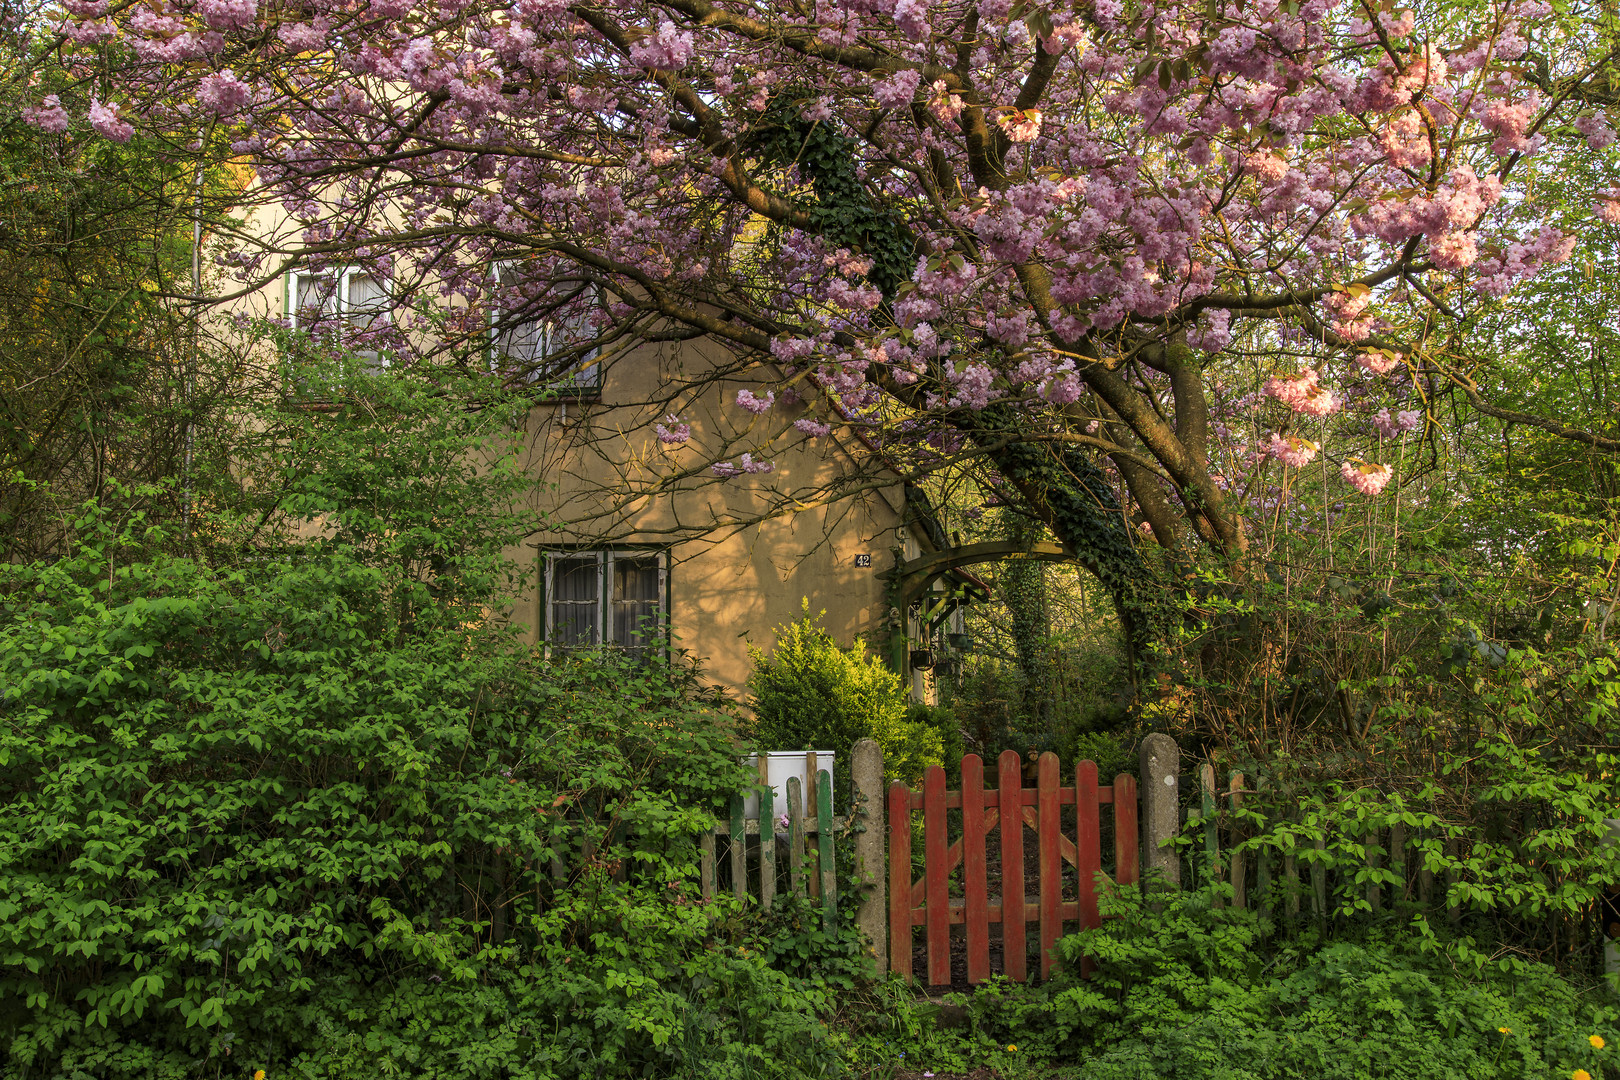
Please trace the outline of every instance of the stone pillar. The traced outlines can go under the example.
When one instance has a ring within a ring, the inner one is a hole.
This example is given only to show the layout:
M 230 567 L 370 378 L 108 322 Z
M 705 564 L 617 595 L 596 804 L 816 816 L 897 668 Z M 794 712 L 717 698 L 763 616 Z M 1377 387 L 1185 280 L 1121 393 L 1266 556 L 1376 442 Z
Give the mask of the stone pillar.
M 864 830 L 855 836 L 855 879 L 859 897 L 857 916 L 858 925 L 867 938 L 879 973 L 888 971 L 887 884 L 888 877 L 885 861 L 885 796 L 883 752 L 873 739 L 860 739 L 852 748 L 851 764 L 853 795 L 851 802 L 852 813 L 859 813 Z
M 1175 848 L 1163 845 L 1179 832 L 1179 798 L 1178 781 L 1180 753 L 1177 744 L 1165 733 L 1152 733 L 1144 738 L 1139 747 L 1142 848 L 1141 855 L 1144 882 L 1154 876 L 1160 881 L 1177 889 L 1180 885 L 1180 860 Z

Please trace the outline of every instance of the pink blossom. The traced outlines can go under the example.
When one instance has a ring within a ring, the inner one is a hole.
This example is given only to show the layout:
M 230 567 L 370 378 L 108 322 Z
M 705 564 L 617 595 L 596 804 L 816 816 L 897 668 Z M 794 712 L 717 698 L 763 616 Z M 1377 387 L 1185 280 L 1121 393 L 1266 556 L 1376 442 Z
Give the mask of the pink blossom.
M 1271 184 L 1282 180 L 1288 171 L 1287 163 L 1280 157 L 1273 153 L 1257 151 L 1248 155 L 1245 161 L 1247 169 L 1263 183 Z
M 121 119 L 116 106 L 110 107 L 103 104 L 96 98 L 92 97 L 88 114 L 91 125 L 99 134 L 115 142 L 126 143 L 131 139 L 134 133 L 134 127 Z
M 1231 312 L 1225 309 L 1212 309 L 1203 313 L 1198 324 L 1188 330 L 1187 339 L 1189 346 L 1211 352 L 1219 352 L 1229 344 L 1232 338 L 1230 328 Z
M 1600 150 L 1615 142 L 1616 134 L 1603 114 L 1586 114 L 1576 119 L 1574 125 L 1579 132 L 1586 137 L 1590 150 Z
M 1362 462 L 1358 465 L 1346 460 L 1341 466 L 1340 471 L 1342 478 L 1363 494 L 1370 496 L 1377 496 L 1392 479 L 1392 471 L 1389 466 L 1375 463 Z
M 825 122 L 832 117 L 833 113 L 830 101 L 824 96 L 819 98 L 802 108 L 800 114 L 802 118 L 813 123 Z
M 284 23 L 278 27 L 277 33 L 279 38 L 287 47 L 295 52 L 314 52 L 324 47 L 329 27 L 324 19 L 317 19 L 315 23 Z
M 250 27 L 255 23 L 257 16 L 257 0 L 198 0 L 195 10 L 200 14 L 212 29 L 223 31 Z
M 1366 370 L 1375 374 L 1384 374 L 1394 369 L 1401 361 L 1401 357 L 1397 354 L 1393 354 L 1379 350 L 1377 351 L 1363 351 L 1357 355 L 1356 360 L 1359 365 Z
M 943 123 L 952 124 L 963 109 L 963 102 L 960 96 L 949 92 L 946 83 L 942 80 L 936 80 L 932 85 L 933 95 L 928 104 L 930 111 Z
M 1042 113 L 1038 108 L 1027 110 L 1013 110 L 1000 114 L 997 118 L 997 122 L 1011 142 L 1018 143 L 1029 142 L 1036 138 L 1040 133 Z
M 69 118 L 65 109 L 61 106 L 59 96 L 55 94 L 45 95 L 40 106 L 22 108 L 21 115 L 24 122 L 49 133 L 61 133 L 69 128 Z
M 1290 379 L 1276 378 L 1269 379 L 1263 389 L 1266 394 L 1286 404 L 1295 412 L 1316 417 L 1326 417 L 1341 408 L 1342 403 L 1332 391 L 1320 385 L 1318 374 L 1313 370 L 1307 370 Z
M 631 44 L 630 57 L 635 64 L 648 69 L 674 71 L 684 67 L 691 59 L 694 48 L 694 38 L 692 33 L 678 31 L 674 24 L 667 19 L 661 22 L 656 32 Z
M 252 93 L 249 87 L 237 79 L 232 71 L 228 69 L 222 72 L 204 77 L 199 85 L 197 96 L 199 103 L 215 115 L 223 117 L 240 110 L 252 100 Z
M 921 78 L 921 73 L 913 69 L 903 69 L 873 84 L 874 98 L 880 106 L 890 109 L 900 109 L 909 106 L 913 100 Z
M 925 41 L 931 32 L 931 26 L 928 16 L 928 8 L 926 0 L 897 0 L 893 9 L 893 18 L 896 26 L 912 41 Z
M 662 423 L 655 424 L 654 429 L 660 443 L 666 445 L 678 445 L 686 443 L 690 438 L 691 434 L 690 425 L 681 421 L 677 415 L 672 413 L 666 415 Z
M 1620 224 L 1620 189 L 1611 189 L 1598 192 L 1595 204 L 1596 215 L 1600 220 L 1610 224 Z
M 811 437 L 824 437 L 831 433 L 831 425 L 817 421 L 809 417 L 802 417 L 794 422 L 794 427 L 799 431 Z
M 1263 452 L 1289 466 L 1297 468 L 1305 465 L 1316 457 L 1320 449 L 1319 445 L 1311 440 L 1296 436 L 1282 436 L 1273 432 Z
M 738 390 L 736 398 L 737 404 L 748 412 L 758 415 L 767 411 L 773 406 L 775 399 L 775 391 L 767 391 L 763 398 L 757 396 L 747 389 Z
M 258 0 L 199 0 L 196 9 L 210 27 L 220 31 L 229 31 L 249 28 L 259 17 L 259 9 Z
M 1406 109 L 1386 124 L 1380 136 L 1380 145 L 1391 165 L 1397 168 L 1410 168 L 1425 165 L 1431 160 L 1432 150 L 1417 109 Z
M 1434 265 L 1442 269 L 1460 269 L 1472 265 L 1478 259 L 1478 252 L 1474 234 L 1466 232 L 1448 232 L 1431 241 L 1429 249 L 1430 258 Z

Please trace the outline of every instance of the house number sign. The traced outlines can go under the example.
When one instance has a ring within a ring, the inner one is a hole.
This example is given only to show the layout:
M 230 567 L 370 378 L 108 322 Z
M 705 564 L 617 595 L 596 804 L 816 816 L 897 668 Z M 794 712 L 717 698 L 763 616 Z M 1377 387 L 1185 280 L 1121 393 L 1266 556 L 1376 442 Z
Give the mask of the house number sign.
M 855 554 L 855 567 L 870 567 L 872 564 L 872 558 L 870 554 Z

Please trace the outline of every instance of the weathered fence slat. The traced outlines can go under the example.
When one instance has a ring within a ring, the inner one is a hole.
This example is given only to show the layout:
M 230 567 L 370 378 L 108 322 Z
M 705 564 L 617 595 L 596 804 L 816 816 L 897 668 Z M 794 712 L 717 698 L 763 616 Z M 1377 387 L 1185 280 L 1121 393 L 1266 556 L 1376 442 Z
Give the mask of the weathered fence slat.
M 1027 980 L 1022 815 L 1008 812 L 1001 815 L 1000 828 L 1002 863 L 1002 911 L 1003 969 L 1005 977 L 1012 981 L 1021 982 Z M 1016 750 L 1005 750 L 999 757 L 998 796 L 1003 807 L 1013 792 L 1022 792 L 1022 759 Z
M 1376 827 L 1367 835 L 1363 845 L 1363 856 L 1367 872 L 1366 899 L 1369 909 L 1375 912 L 1381 907 L 1382 893 L 1378 876 L 1379 862 L 1379 831 Z
M 1326 922 L 1328 914 L 1325 864 L 1320 855 L 1311 862 L 1310 872 L 1311 876 L 1314 914 L 1319 922 Z M 1314 848 L 1319 853 L 1325 851 L 1325 839 L 1317 838 L 1314 842 Z
M 1219 899 L 1213 892 L 1213 887 L 1220 879 L 1220 863 L 1217 818 L 1217 800 L 1215 776 L 1212 764 L 1204 763 L 1199 768 L 1202 819 L 1205 842 L 1206 885 L 1211 887 L 1211 907 L 1219 906 Z
M 1229 803 L 1232 814 L 1232 850 L 1230 860 L 1230 878 L 1233 889 L 1233 906 L 1238 909 L 1247 909 L 1247 876 L 1246 857 L 1242 847 L 1244 832 L 1239 816 L 1242 806 L 1244 777 L 1242 772 L 1231 772 L 1229 779 Z
M 968 982 L 976 983 L 990 978 L 989 953 L 989 929 L 986 842 L 986 812 L 984 808 L 983 761 L 977 754 L 969 754 L 963 757 L 961 767 L 964 868 L 964 895 L 966 922 L 966 964 Z
M 699 867 L 700 883 L 700 893 L 704 899 L 712 899 L 715 894 L 715 835 L 713 830 L 705 830 L 699 838 L 700 863 Z
M 1059 764 L 1056 754 L 1042 753 L 1037 762 L 1037 795 L 1041 962 L 1042 979 L 1047 977 L 1054 962 L 1056 941 L 1061 934 L 1061 917 L 1058 910 L 1061 899 L 1061 865 L 1060 860 L 1061 810 L 1058 798 L 1059 782 Z
M 949 954 L 948 838 L 945 801 L 946 781 L 944 770 L 938 766 L 929 766 L 924 775 L 924 832 L 927 927 L 926 931 L 928 980 L 931 985 L 950 983 Z
M 1392 901 L 1396 906 L 1409 899 L 1405 826 L 1403 822 L 1397 821 L 1391 824 L 1389 849 L 1390 855 L 1390 869 L 1397 879 L 1394 886 Z
M 789 824 L 788 864 L 790 888 L 793 893 L 801 896 L 805 895 L 804 871 L 805 849 L 804 818 L 802 784 L 798 776 L 790 776 L 786 783 Z
M 806 785 L 801 789 L 803 797 L 803 819 L 806 831 L 819 820 L 818 777 L 818 756 L 815 750 L 806 751 Z M 819 877 L 820 860 L 818 847 L 807 843 L 803 847 L 795 847 L 795 857 L 805 865 L 807 871 L 805 886 L 808 896 L 813 899 L 820 896 Z
M 1426 851 L 1423 846 L 1428 836 L 1427 830 L 1421 828 L 1417 834 L 1418 846 L 1418 878 L 1419 900 L 1426 909 L 1432 902 L 1434 878 L 1432 869 L 1429 864 Z
M 1101 925 L 1101 920 L 1096 889 L 1097 878 L 1102 869 L 1101 852 L 1100 812 L 1098 799 L 1099 781 L 1096 763 L 1085 759 L 1075 766 L 1077 868 L 1081 926 L 1085 929 L 1093 929 Z
M 768 758 L 762 754 L 759 758 L 760 781 L 763 786 L 760 797 L 759 824 L 760 895 L 762 908 L 768 909 L 773 906 L 776 887 L 775 799 L 774 790 L 768 780 Z
M 831 779 L 829 770 L 821 770 L 815 775 L 818 789 L 817 841 L 821 883 L 821 893 L 825 917 L 830 920 L 836 916 L 836 865 L 833 852 L 833 825 Z
M 889 940 L 890 969 L 910 982 L 912 978 L 911 859 L 910 793 L 905 784 L 895 780 L 889 787 Z
M 744 801 L 742 795 L 733 795 L 730 802 L 730 826 L 729 843 L 733 893 L 739 899 L 745 899 L 747 895 L 746 855 L 747 845 L 744 817 Z

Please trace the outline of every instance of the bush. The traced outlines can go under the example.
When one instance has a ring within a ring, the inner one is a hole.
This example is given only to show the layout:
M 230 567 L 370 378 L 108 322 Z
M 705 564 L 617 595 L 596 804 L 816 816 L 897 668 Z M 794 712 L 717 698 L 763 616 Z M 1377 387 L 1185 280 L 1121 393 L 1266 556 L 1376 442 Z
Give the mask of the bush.
M 712 824 L 714 799 L 747 786 L 734 723 L 697 693 L 692 672 L 635 665 L 612 653 L 548 663 L 496 620 L 506 576 L 501 548 L 532 525 L 510 510 L 518 479 L 494 444 L 505 421 L 401 380 L 379 385 L 355 410 L 290 413 L 242 469 L 261 478 L 284 466 L 278 498 L 295 516 L 269 525 L 281 544 L 229 552 L 235 520 L 196 515 L 193 538 L 207 536 L 215 561 L 175 554 L 189 546 L 145 519 L 87 508 L 55 562 L 0 567 L 0 1074 L 114 1079 L 239 1075 L 263 1066 L 275 1076 L 596 1077 L 683 1075 L 790 1076 L 820 1070 L 830 1050 L 815 1013 L 824 1000 L 792 984 L 758 954 L 725 946 L 747 930 L 733 904 L 692 900 L 697 831 Z
M 314 1022 L 400 1006 L 373 984 L 409 994 L 412 1024 L 441 1004 L 516 980 L 522 964 L 555 948 L 562 912 L 632 903 L 604 887 L 579 891 L 621 863 L 630 881 L 672 882 L 696 866 L 694 834 L 711 821 L 712 796 L 746 784 L 728 719 L 693 699 L 679 674 L 598 657 L 562 665 L 538 663 L 500 628 L 414 615 L 414 630 L 401 634 L 381 572 L 338 549 L 226 571 L 163 555 L 123 562 L 110 538 L 55 564 L 5 568 L 9 620 L 0 630 L 0 763 L 0 1033 L 11 1066 L 47 1072 L 77 1055 L 104 1054 L 97 1075 L 145 1075 L 150 1054 L 185 1060 L 282 1060 L 316 1034 Z M 575 883 L 560 890 L 551 877 L 553 858 L 567 867 Z M 601 924 L 616 927 L 631 918 L 622 910 Z M 111 1049 L 139 1032 L 138 1049 Z
M 1565 979 L 1547 965 L 1525 964 L 1512 973 L 1489 966 L 1472 977 L 1454 965 L 1446 947 L 1426 934 L 1395 929 L 1364 940 L 1302 941 L 1267 955 L 1261 947 L 1270 932 L 1258 914 L 1210 905 L 1208 892 L 1160 896 L 1164 910 L 1155 914 L 1135 892 L 1109 901 L 1103 927 L 1061 939 L 1059 949 L 1071 972 L 1088 955 L 1096 967 L 1088 981 L 1065 975 L 1033 990 L 995 983 L 967 1001 L 972 1039 L 988 1054 L 991 1047 L 1017 1045 L 1022 1058 L 1078 1064 L 1085 1080 L 1170 1077 L 1248 1080 L 1390 1077 L 1441 1080 L 1571 1075 L 1579 1067 L 1596 1076 L 1615 1075 L 1603 1067 L 1611 1050 L 1594 1047 L 1591 1036 L 1614 1044 L 1620 1012 L 1608 995 Z
M 805 601 L 803 618 L 778 628 L 775 648 L 769 653 L 750 648 L 754 668 L 749 680 L 758 742 L 766 750 L 830 749 L 838 753 L 834 779 L 840 809 L 846 809 L 851 792 L 849 756 L 853 743 L 870 736 L 883 748 L 886 778 L 918 784 L 926 767 L 944 763 L 944 747 L 939 731 L 925 719 L 913 719 L 907 689 L 900 678 L 860 647 L 842 648 L 816 624 Z

